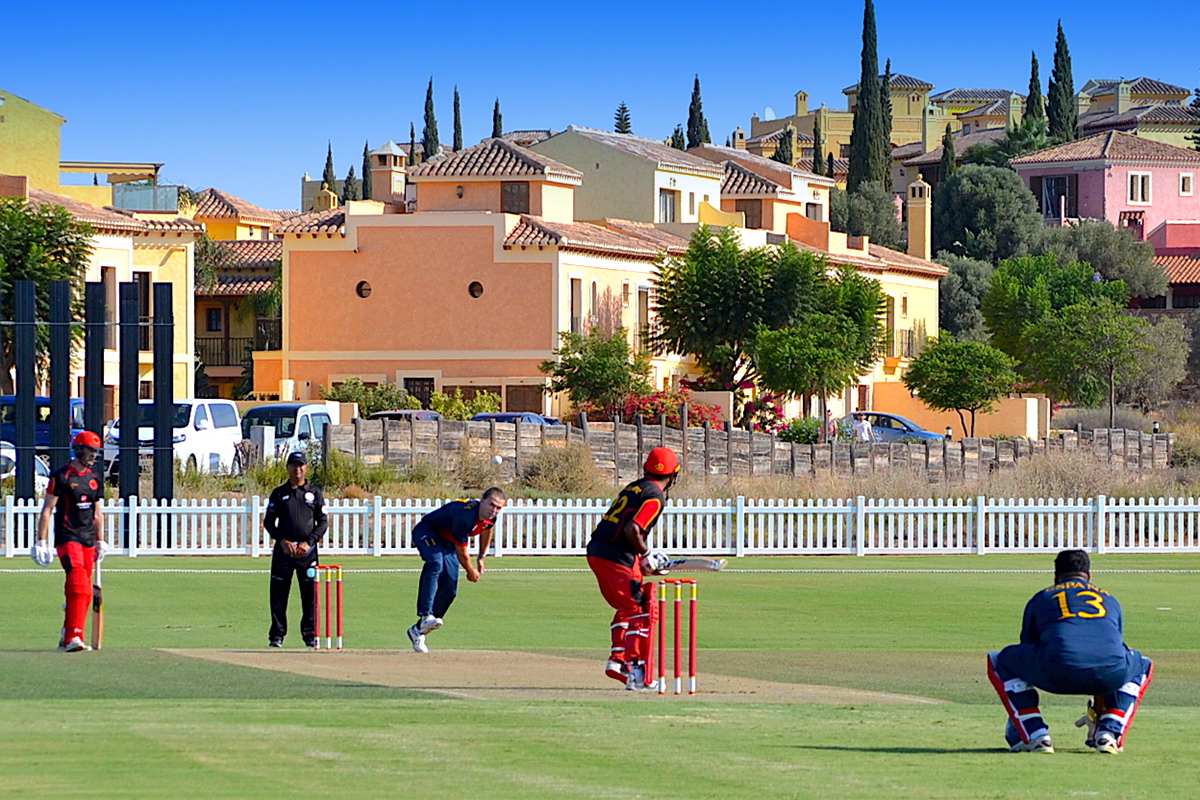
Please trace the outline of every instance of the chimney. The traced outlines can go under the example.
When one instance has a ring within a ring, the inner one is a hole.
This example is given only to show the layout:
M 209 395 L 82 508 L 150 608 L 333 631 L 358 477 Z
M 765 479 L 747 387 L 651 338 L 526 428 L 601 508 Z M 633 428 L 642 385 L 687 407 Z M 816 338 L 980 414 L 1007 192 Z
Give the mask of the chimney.
M 732 139 L 732 147 L 739 150 L 746 150 L 746 133 L 740 126 L 735 129 Z
M 16 197 L 28 199 L 28 176 L 0 175 L 0 197 Z
M 940 108 L 930 105 L 926 105 L 922 112 L 921 139 L 923 152 L 927 153 L 939 147 L 944 130 L 944 125 L 939 126 L 936 121 L 942 117 L 944 113 Z
M 1023 116 L 1022 105 L 1023 102 L 1019 94 L 1013 93 L 1008 97 L 1008 104 L 1006 124 L 1009 129 L 1015 128 L 1021 121 Z
M 795 93 L 795 117 L 805 117 L 808 113 L 808 94 L 803 91 Z
M 907 251 L 909 255 L 926 260 L 931 260 L 931 222 L 932 210 L 931 187 L 920 178 L 908 185 L 907 191 L 908 213 L 908 244 Z
M 1117 84 L 1115 100 L 1115 112 L 1119 114 L 1128 111 L 1132 106 L 1130 84 L 1122 80 Z
M 368 154 L 371 161 L 371 199 L 387 203 L 403 204 L 405 195 L 406 169 L 407 156 L 399 146 L 389 140 L 386 144 Z

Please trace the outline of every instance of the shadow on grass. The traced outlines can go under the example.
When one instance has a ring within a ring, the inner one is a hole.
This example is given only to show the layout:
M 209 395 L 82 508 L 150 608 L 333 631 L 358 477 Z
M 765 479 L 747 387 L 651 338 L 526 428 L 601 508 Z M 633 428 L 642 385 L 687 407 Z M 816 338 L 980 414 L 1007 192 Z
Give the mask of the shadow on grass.
M 1010 751 L 1006 748 L 987 747 L 983 748 L 951 747 L 862 747 L 839 745 L 780 745 L 789 749 L 849 752 L 903 754 L 1003 754 L 1008 755 Z

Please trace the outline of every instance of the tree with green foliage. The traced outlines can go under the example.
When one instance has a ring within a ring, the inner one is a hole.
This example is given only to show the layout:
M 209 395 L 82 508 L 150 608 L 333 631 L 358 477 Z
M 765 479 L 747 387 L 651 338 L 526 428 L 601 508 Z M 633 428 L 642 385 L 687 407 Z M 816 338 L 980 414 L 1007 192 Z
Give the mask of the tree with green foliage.
M 818 398 L 819 419 L 824 419 L 827 398 L 838 393 L 856 381 L 860 374 L 853 357 L 853 331 L 848 321 L 830 314 L 816 313 L 805 319 L 803 324 L 775 330 L 762 328 L 755 339 L 755 360 L 762 386 L 788 399 Z
M 416 146 L 415 131 L 415 125 L 410 121 L 410 142 L 408 164 L 410 168 L 418 165 L 422 162 Z
M 362 190 L 361 192 L 363 200 L 372 200 L 371 164 L 369 142 L 365 140 L 364 145 L 362 163 Z
M 672 148 L 683 151 L 687 149 L 687 144 L 682 124 L 676 126 L 675 130 L 673 132 L 669 143 Z
M 790 166 L 794 165 L 795 157 L 795 150 L 794 146 L 795 138 L 795 129 L 790 125 L 784 128 L 779 140 L 775 151 L 770 158 L 775 161 Z
M 975 437 L 976 413 L 990 413 L 999 399 L 1012 389 L 1017 379 L 1013 358 L 995 347 L 974 341 L 960 341 L 945 332 L 938 338 L 931 340 L 907 369 L 902 379 L 906 388 L 915 393 L 926 406 L 937 411 L 957 411 L 964 436 Z M 970 412 L 970 423 L 968 427 L 964 412 Z
M 812 171 L 815 175 L 822 176 L 825 174 L 825 160 L 823 155 L 824 149 L 824 138 L 821 123 L 821 114 L 815 114 L 813 124 L 813 158 L 811 167 Z
M 951 125 L 947 123 L 942 140 L 942 155 L 940 165 L 940 179 L 945 180 L 953 176 L 958 168 L 954 140 L 952 132 Z
M 1151 354 L 1143 334 L 1148 322 L 1124 313 L 1123 308 L 1103 297 L 1061 308 L 1029 326 L 1024 336 L 1026 356 L 1023 366 L 1054 398 L 1091 406 L 1106 404 L 1109 410 L 1109 427 L 1114 427 L 1119 379 L 1128 371 L 1136 371 L 1139 362 Z
M 465 397 L 461 387 L 456 387 L 454 394 L 447 394 L 440 392 L 432 392 L 430 399 L 430 409 L 439 412 L 445 419 L 462 421 L 469 420 L 478 413 L 492 413 L 500 411 L 502 404 L 502 399 L 500 395 L 486 390 L 477 390 L 473 396 Z
M 1048 87 L 1047 113 L 1050 138 L 1057 142 L 1075 141 L 1081 135 L 1073 81 L 1071 59 L 1065 35 L 1060 20 L 1058 25 L 1054 63 Z
M 707 122 L 703 113 L 700 84 L 698 73 L 695 77 L 693 90 L 689 106 L 687 129 L 686 149 L 690 149 L 704 143 L 711 143 Z
M 422 403 L 397 384 L 383 381 L 373 386 L 367 386 L 359 377 L 352 377 L 337 385 L 328 389 L 322 385 L 320 395 L 323 399 L 346 403 L 357 403 L 359 416 L 365 419 L 375 412 L 404 409 L 420 409 Z
M 827 154 L 826 163 L 826 168 L 824 176 L 833 179 L 835 178 L 835 162 L 833 153 L 831 152 Z
M 463 150 L 463 139 L 459 91 L 455 84 L 454 90 L 453 111 L 453 148 L 455 152 Z
M 1022 373 L 1035 377 L 1025 368 L 1031 357 L 1026 338 L 1027 330 L 1048 316 L 1066 307 L 1087 303 L 1098 299 L 1123 307 L 1129 299 L 1128 287 L 1122 281 L 1106 281 L 1098 276 L 1090 265 L 1076 262 L 1061 267 L 1054 255 L 1020 257 L 1003 261 L 994 272 L 980 305 L 993 344 L 1018 360 Z
M 1167 294 L 1168 280 L 1162 267 L 1154 261 L 1155 251 L 1152 244 L 1137 239 L 1129 228 L 1117 228 L 1111 222 L 1101 219 L 1086 219 L 1071 225 L 1043 228 L 1041 238 L 1029 248 L 1034 255 L 1056 255 L 1060 266 L 1066 266 L 1073 262 L 1086 262 L 1104 279 L 1110 281 L 1120 280 L 1125 283 L 1132 297 L 1157 297 Z
M 351 164 L 346 178 L 343 182 L 342 190 L 340 198 L 343 205 L 349 201 L 361 200 L 361 190 L 360 185 L 355 173 L 355 168 Z
M 937 255 L 935 261 L 947 267 L 949 273 L 938 282 L 940 326 L 960 341 L 987 341 L 981 305 L 995 267 L 989 262 L 943 252 Z
M 878 65 L 875 18 L 873 0 L 866 0 L 865 5 L 862 41 L 861 66 L 850 144 L 850 164 L 846 187 L 851 192 L 861 184 L 873 181 L 885 186 L 890 177 L 890 151 L 885 148 L 887 136 L 885 129 L 884 109 Z
M 1031 52 L 1031 74 L 1023 119 L 1045 119 L 1044 101 L 1041 91 L 1039 68 L 1036 52 Z
M 422 138 L 423 160 L 427 160 L 437 155 L 440 150 L 440 146 L 437 122 L 434 109 L 433 78 L 431 77 L 428 85 L 424 113 L 424 124 Z
M 623 134 L 628 134 L 632 133 L 631 120 L 629 109 L 623 100 L 619 105 L 614 116 L 615 128 L 615 132 Z
M 553 392 L 566 392 L 573 406 L 589 403 L 602 410 L 606 416 L 611 416 L 629 394 L 646 394 L 652 391 L 649 354 L 635 352 L 630 346 L 626 329 L 620 328 L 609 336 L 598 328 L 594 328 L 585 335 L 569 332 L 560 333 L 560 345 L 554 352 L 554 360 L 543 361 L 539 366 L 539 370 L 550 377 L 549 390 Z
M 193 255 L 193 265 L 194 282 L 198 291 L 210 291 L 216 286 L 218 271 L 233 266 L 238 255 L 221 241 L 211 239 L 208 234 L 204 233 L 199 236 L 194 244 Z
M 855 191 L 844 192 L 834 187 L 830 195 L 830 224 L 832 230 L 848 233 L 854 236 L 869 236 L 872 242 L 888 248 L 897 248 L 901 241 L 901 229 L 896 213 L 894 198 L 881 184 L 871 182 L 860 185 Z
M 1194 143 L 1194 149 L 1200 151 L 1200 88 L 1194 89 L 1194 96 L 1188 108 L 1190 112 L 1195 119 L 1195 127 L 1191 135 L 1187 136 L 1187 140 Z
M 327 158 L 322 176 L 323 187 L 331 191 L 336 191 L 336 184 L 337 182 L 332 153 L 331 140 L 327 144 Z
M 993 142 L 982 143 L 971 146 L 964 154 L 965 163 L 1008 168 L 1011 159 L 1048 147 L 1051 143 L 1048 136 L 1048 125 L 1044 118 L 1027 117 L 1015 126 L 1008 129 L 1003 137 Z
M 892 77 L 890 59 L 887 59 L 884 73 L 881 80 L 881 88 L 880 92 L 883 126 L 882 135 L 875 140 L 875 144 L 878 149 L 876 159 L 887 167 L 887 174 L 890 175 L 892 145 L 891 138 L 893 127 L 893 107 L 891 93 L 891 87 Z
M 1172 396 L 1176 389 L 1186 376 L 1188 362 L 1191 352 L 1191 335 L 1185 323 L 1171 318 L 1164 318 L 1141 329 L 1141 339 L 1146 348 L 1134 369 L 1128 370 L 1122 379 L 1118 388 L 1119 398 L 1136 406 L 1145 413 L 1151 413 Z
M 0 197 L 0 313 L 5 320 L 16 319 L 15 281 L 30 280 L 35 281 L 35 297 L 38 318 L 45 319 L 49 313 L 49 282 L 62 280 L 69 281 L 75 288 L 73 318 L 80 319 L 82 315 L 82 286 L 91 253 L 94 230 L 88 223 L 77 220 L 64 208 L 58 205 L 33 203 L 22 197 Z M 0 373 L 0 389 L 5 395 L 14 393 L 13 375 L 16 367 L 15 335 L 10 334 L 1 337 L 2 369 Z M 37 326 L 35 340 L 35 356 L 39 367 L 44 366 L 49 356 L 49 327 Z
M 946 251 L 996 263 L 1004 259 L 1024 255 L 1041 237 L 1044 224 L 1035 199 L 1022 180 L 1013 170 L 979 165 L 967 165 L 958 170 L 953 176 L 937 184 L 933 199 L 933 243 L 935 251 Z
M 499 138 L 503 136 L 503 123 L 499 100 L 500 99 L 496 98 L 493 111 L 492 134 L 492 138 Z

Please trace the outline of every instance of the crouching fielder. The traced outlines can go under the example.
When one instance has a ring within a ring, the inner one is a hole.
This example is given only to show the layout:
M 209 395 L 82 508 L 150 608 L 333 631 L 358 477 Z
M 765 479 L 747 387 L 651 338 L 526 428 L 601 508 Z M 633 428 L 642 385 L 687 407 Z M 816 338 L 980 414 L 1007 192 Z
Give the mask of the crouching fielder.
M 615 610 L 611 626 L 612 648 L 606 667 L 606 675 L 626 684 L 627 690 L 638 691 L 654 689 L 645 683 L 645 665 L 650 645 L 649 636 L 651 617 L 654 607 L 654 583 L 643 583 L 643 557 L 649 560 L 649 571 L 659 568 L 666 559 L 661 553 L 650 554 L 646 539 L 662 512 L 667 492 L 676 479 L 680 467 L 675 451 L 659 446 L 650 452 L 644 466 L 644 478 L 627 485 L 602 517 L 592 535 L 587 548 L 587 561 L 596 576 L 602 596 Z
M 1153 661 L 1124 644 L 1122 610 L 1113 594 L 1091 583 L 1090 558 L 1083 550 L 1060 551 L 1055 560 L 1055 584 L 1036 594 L 1026 605 L 1020 643 L 988 654 L 988 675 L 1009 715 L 1005 736 L 1012 752 L 1054 752 L 1047 726 L 1040 713 L 1037 688 L 1057 694 L 1093 695 L 1087 714 L 1075 725 L 1088 727 L 1087 746 L 1107 755 L 1121 752 L 1125 736 L 1153 674 Z

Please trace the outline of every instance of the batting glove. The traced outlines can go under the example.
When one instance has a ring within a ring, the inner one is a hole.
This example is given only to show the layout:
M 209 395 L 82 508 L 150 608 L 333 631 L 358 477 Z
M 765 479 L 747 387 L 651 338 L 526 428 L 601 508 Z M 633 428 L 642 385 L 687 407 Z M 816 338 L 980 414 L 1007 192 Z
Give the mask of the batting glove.
M 98 541 L 96 548 L 96 552 L 95 563 L 98 564 L 103 561 L 110 547 L 106 541 Z
M 661 551 L 652 551 L 642 556 L 642 568 L 644 573 L 651 574 L 664 574 L 670 562 L 669 556 Z
M 52 564 L 54 557 L 54 551 L 48 546 L 40 543 L 31 548 L 30 555 L 33 561 L 39 566 L 44 567 L 48 567 Z

